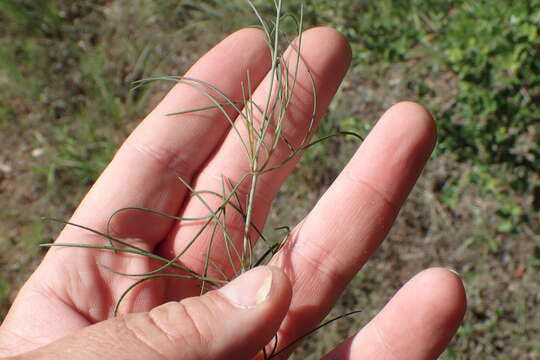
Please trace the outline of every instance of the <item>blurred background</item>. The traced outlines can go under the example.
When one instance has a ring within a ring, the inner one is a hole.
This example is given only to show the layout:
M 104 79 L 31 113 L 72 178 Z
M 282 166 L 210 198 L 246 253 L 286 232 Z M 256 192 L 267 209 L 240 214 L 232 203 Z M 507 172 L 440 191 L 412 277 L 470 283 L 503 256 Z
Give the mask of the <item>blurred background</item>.
M 399 100 L 415 100 L 427 106 L 437 120 L 439 135 L 438 146 L 386 242 L 356 278 L 331 314 L 336 315 L 353 310 L 362 310 L 362 314 L 336 322 L 317 333 L 294 354 L 296 359 L 317 359 L 343 338 L 368 321 L 403 283 L 424 268 L 438 265 L 458 270 L 467 288 L 469 307 L 463 323 L 443 359 L 540 359 L 540 125 L 540 0 L 318 0 L 304 0 L 304 26 L 327 25 L 340 29 L 353 45 L 353 65 L 319 130 L 321 136 L 342 129 L 367 134 L 384 110 Z M 236 29 L 258 23 L 245 0 L 79 0 L 0 0 L 0 320 L 6 313 L 20 286 L 39 262 L 44 252 L 38 244 L 52 241 L 60 229 L 40 220 L 44 216 L 67 219 L 124 138 L 170 87 L 170 83 L 158 83 L 130 91 L 132 81 L 152 76 L 180 75 L 211 46 Z M 335 138 L 309 150 L 277 198 L 268 226 L 293 225 L 306 214 L 360 144 L 348 138 Z M 273 1 L 254 1 L 261 12 L 271 17 L 274 12 Z M 300 0 L 283 0 L 286 12 L 299 14 Z

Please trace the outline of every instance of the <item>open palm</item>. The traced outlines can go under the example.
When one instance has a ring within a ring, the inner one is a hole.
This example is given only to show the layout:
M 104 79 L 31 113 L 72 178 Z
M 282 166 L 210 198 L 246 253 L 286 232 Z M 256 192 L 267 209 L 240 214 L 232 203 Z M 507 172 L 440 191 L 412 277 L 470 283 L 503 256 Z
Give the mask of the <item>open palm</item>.
M 316 326 L 331 308 L 345 287 L 385 237 L 434 146 L 436 136 L 433 121 L 424 108 L 412 103 L 401 103 L 387 111 L 338 178 L 305 219 L 292 231 L 286 244 L 271 261 L 276 300 L 264 316 L 243 318 L 217 315 L 224 305 L 187 306 L 192 332 L 197 333 L 199 349 L 171 344 L 171 335 L 154 343 L 154 332 L 159 333 L 160 312 L 148 315 L 150 310 L 168 302 L 177 302 L 200 294 L 200 280 L 161 279 L 145 282 L 131 291 L 121 303 L 120 314 L 139 313 L 135 321 L 123 315 L 113 328 L 103 324 L 106 333 L 87 331 L 111 317 L 117 299 L 135 279 L 112 273 L 108 268 L 127 273 L 145 273 L 161 264 L 145 257 L 109 251 L 62 247 L 51 248 L 42 263 L 20 292 L 0 330 L 0 355 L 21 354 L 51 344 L 63 337 L 78 339 L 58 345 L 68 349 L 71 344 L 84 341 L 79 334 L 93 334 L 86 349 L 99 358 L 120 358 L 115 349 L 123 349 L 126 358 L 152 358 L 143 352 L 157 349 L 158 358 L 228 358 L 234 343 L 234 359 L 250 356 L 271 340 L 278 328 L 279 344 L 286 345 Z M 105 233 L 110 215 L 117 209 L 127 207 L 144 207 L 187 218 L 208 216 L 208 208 L 180 182 L 179 177 L 198 190 L 222 191 L 224 178 L 233 185 L 249 171 L 249 164 L 242 152 L 239 137 L 218 109 L 175 116 L 166 114 L 211 105 L 204 94 L 185 84 L 177 84 L 162 101 L 132 133 L 82 202 L 70 221 Z M 445 347 L 461 320 L 465 305 L 463 286 L 455 275 L 443 269 L 431 269 L 420 274 L 408 283 L 372 322 L 328 356 L 332 358 L 378 358 L 434 359 Z M 350 64 L 350 49 L 345 39 L 333 29 L 315 28 L 304 32 L 297 81 L 283 132 L 290 143 L 298 145 L 308 130 L 314 106 L 317 121 L 323 114 Z M 271 63 L 263 33 L 254 29 L 245 29 L 231 35 L 211 50 L 192 67 L 187 76 L 209 82 L 232 99 L 242 99 L 242 84 L 252 84 L 254 103 L 264 104 L 269 87 Z M 200 229 L 200 223 L 179 221 L 142 211 L 126 210 L 114 216 L 110 229 L 112 235 L 165 258 L 171 258 L 185 249 Z M 274 197 L 297 161 L 297 157 L 277 169 L 261 176 L 255 195 L 252 223 L 262 228 Z M 199 273 L 203 272 L 212 230 L 209 226 L 178 262 Z M 59 243 L 107 245 L 107 240 L 83 229 L 67 225 L 58 238 Z M 212 260 L 229 276 L 233 271 L 222 241 L 217 241 L 211 252 Z M 231 213 L 226 219 L 235 239 L 242 234 L 242 218 Z M 279 163 L 288 156 L 287 150 L 278 148 L 272 161 Z M 222 199 L 208 195 L 206 204 L 218 205 Z M 310 75 L 315 80 L 317 101 L 314 105 Z M 224 320 L 237 331 L 225 331 Z M 232 108 L 226 108 L 231 117 L 239 114 Z M 239 118 L 238 129 L 246 129 Z M 135 348 L 138 355 L 126 355 Z

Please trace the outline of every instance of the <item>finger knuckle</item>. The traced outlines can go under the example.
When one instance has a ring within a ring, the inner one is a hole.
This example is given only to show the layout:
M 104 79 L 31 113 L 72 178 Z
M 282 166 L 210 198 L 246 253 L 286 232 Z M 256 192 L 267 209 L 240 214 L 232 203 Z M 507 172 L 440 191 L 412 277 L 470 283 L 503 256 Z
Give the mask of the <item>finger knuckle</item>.
M 212 329 L 208 315 L 212 314 L 208 305 L 203 301 L 195 301 L 192 299 L 187 299 L 180 302 L 172 302 L 155 309 L 150 314 L 155 325 L 175 346 L 184 348 L 196 353 L 210 346 L 212 335 Z

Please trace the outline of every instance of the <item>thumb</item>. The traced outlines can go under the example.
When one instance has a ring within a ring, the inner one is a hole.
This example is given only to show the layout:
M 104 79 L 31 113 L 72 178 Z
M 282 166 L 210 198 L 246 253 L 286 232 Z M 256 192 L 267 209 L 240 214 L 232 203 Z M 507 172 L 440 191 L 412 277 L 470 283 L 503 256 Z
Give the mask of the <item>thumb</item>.
M 98 323 L 32 352 L 22 355 L 22 359 L 145 359 L 167 360 L 172 359 L 250 359 L 272 340 L 288 310 L 292 292 L 290 282 L 281 270 L 273 267 L 265 266 L 256 268 L 244 274 L 218 290 L 212 291 L 200 297 L 187 298 L 179 302 L 170 302 L 155 308 L 149 312 L 129 314 Z

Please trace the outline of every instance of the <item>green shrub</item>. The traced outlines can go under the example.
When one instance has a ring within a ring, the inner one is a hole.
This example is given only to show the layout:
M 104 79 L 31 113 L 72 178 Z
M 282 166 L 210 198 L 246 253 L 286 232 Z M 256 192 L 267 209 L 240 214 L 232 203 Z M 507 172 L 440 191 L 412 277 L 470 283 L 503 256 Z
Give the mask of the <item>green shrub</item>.
M 540 148 L 537 143 L 540 133 L 540 57 L 540 0 L 495 1 L 460 1 L 438 0 L 422 1 L 385 0 L 376 2 L 363 1 L 351 2 L 306 1 L 307 19 L 337 26 L 352 42 L 354 54 L 354 66 L 359 72 L 373 71 L 383 77 L 390 66 L 408 67 L 404 81 L 416 98 L 428 106 L 438 121 L 439 142 L 436 154 L 450 154 L 460 162 L 468 162 L 471 166 L 468 180 L 478 186 L 484 194 L 492 197 L 502 205 L 498 213 L 501 218 L 500 231 L 514 231 L 519 224 L 527 220 L 518 204 L 512 203 L 514 194 L 532 194 L 535 210 L 540 209 Z M 451 83 L 445 84 L 447 78 L 451 79 Z
M 540 184 L 538 178 L 540 167 L 540 149 L 538 145 L 540 114 L 540 65 L 537 60 L 540 56 L 540 1 L 497 2 L 496 6 L 490 1 L 465 2 L 452 11 L 440 28 L 436 41 L 430 45 L 434 52 L 441 54 L 440 61 L 444 68 L 454 73 L 457 78 L 457 94 L 445 110 L 434 109 L 439 120 L 440 138 L 440 151 L 452 153 L 459 161 L 472 163 L 471 179 L 501 204 L 497 213 L 501 218 L 498 230 L 504 232 L 512 232 L 527 219 L 519 205 L 513 202 L 513 194 L 533 193 L 536 210 L 540 208 Z

